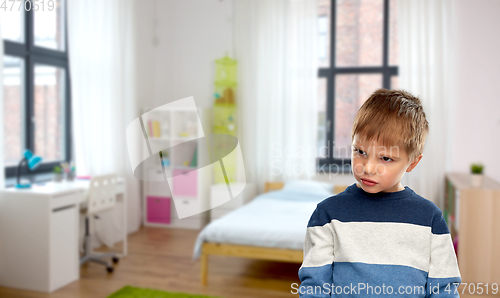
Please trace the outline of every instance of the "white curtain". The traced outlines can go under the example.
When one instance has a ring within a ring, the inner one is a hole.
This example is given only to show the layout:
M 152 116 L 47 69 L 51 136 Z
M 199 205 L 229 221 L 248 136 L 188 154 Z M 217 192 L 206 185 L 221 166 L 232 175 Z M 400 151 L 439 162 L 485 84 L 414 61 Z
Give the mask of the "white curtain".
M 3 59 L 4 53 L 4 43 L 0 42 L 0 77 L 0 81 L 2 88 L 0 88 L 0 123 L 4 123 L 4 107 L 3 90 L 4 90 L 3 86 L 4 82 L 3 75 L 4 57 Z M 5 160 L 4 153 L 4 131 L 3 127 L 0 131 L 0 140 L 2 140 L 0 148 L 0 189 L 5 188 L 5 181 L 4 158 Z M 3 41 L 3 37 L 0 35 L 0 40 Z M 1 33 L 2 28 L 0 26 L 0 32 Z
M 297 178 L 308 179 L 315 175 L 317 118 L 317 4 L 315 0 L 234 0 L 234 31 L 235 55 L 238 62 L 238 73 L 239 83 L 238 87 L 239 133 L 245 165 L 247 180 L 255 183 L 262 188 L 265 181 L 284 181 Z
M 444 193 L 444 174 L 450 167 L 451 121 L 450 117 L 453 113 L 453 87 L 454 63 L 453 54 L 455 50 L 453 46 L 454 41 L 453 0 L 399 0 L 398 5 L 398 22 L 400 55 L 399 68 L 399 74 L 400 88 L 419 96 L 422 102 L 430 127 L 424 151 L 424 156 L 413 172 L 406 174 L 402 183 L 411 187 L 419 194 L 435 203 L 442 208 Z
M 141 215 L 139 187 L 139 181 L 133 177 L 129 164 L 125 135 L 125 131 L 128 124 L 139 115 L 135 99 L 134 52 L 134 0 L 70 0 L 68 4 L 68 38 L 70 62 L 74 159 L 78 175 L 94 175 L 114 173 L 126 179 L 127 186 L 128 232 L 136 231 L 140 224 Z M 109 246 L 122 239 L 122 204 L 117 204 L 116 208 L 96 221 L 97 238 Z

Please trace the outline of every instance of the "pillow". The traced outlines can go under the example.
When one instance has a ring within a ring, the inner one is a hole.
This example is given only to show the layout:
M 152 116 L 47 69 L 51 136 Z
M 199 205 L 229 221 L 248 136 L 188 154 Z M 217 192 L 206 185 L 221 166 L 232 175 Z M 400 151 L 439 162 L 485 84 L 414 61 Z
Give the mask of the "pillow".
M 284 186 L 283 191 L 289 191 L 293 192 L 310 193 L 319 194 L 331 196 L 333 193 L 334 184 L 323 182 L 311 180 L 292 180 L 287 182 L 286 182 Z

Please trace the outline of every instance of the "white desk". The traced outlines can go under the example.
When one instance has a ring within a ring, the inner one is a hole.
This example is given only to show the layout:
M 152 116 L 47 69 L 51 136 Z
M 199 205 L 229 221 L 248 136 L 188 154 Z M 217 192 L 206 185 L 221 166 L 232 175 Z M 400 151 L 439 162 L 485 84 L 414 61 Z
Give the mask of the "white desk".
M 42 192 L 47 193 L 59 192 L 63 191 L 83 190 L 84 194 L 83 196 L 80 196 L 79 204 L 81 208 L 86 207 L 87 201 L 87 196 L 90 183 L 90 180 L 74 180 L 73 182 L 69 182 L 65 181 L 57 183 L 55 182 L 49 182 L 42 186 L 34 185 L 33 190 Z M 123 215 L 122 219 L 123 229 L 123 240 L 122 253 L 118 257 L 123 257 L 127 255 L 127 211 L 126 192 L 126 188 L 125 179 L 118 177 L 117 180 L 117 199 L 123 203 Z
M 86 204 L 86 193 L 89 187 L 89 180 L 76 180 L 72 182 L 62 182 L 58 183 L 50 182 L 42 186 L 33 185 L 31 189 L 23 189 L 7 188 L 0 191 L 0 286 L 11 287 L 44 292 L 51 292 L 79 278 L 79 207 Z M 125 180 L 118 177 L 118 185 L 117 190 L 118 200 L 122 200 L 124 206 L 123 213 L 123 256 L 127 255 L 126 201 Z

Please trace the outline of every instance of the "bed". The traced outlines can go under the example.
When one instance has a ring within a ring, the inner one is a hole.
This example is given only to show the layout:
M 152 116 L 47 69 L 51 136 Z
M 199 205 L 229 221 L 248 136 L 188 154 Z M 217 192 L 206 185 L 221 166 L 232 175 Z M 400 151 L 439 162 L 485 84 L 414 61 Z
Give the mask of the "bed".
M 212 222 L 201 231 L 196 240 L 194 251 L 194 259 L 201 258 L 201 285 L 207 285 L 208 269 L 208 255 L 217 255 L 297 263 L 302 263 L 305 234 L 308 221 L 317 204 L 324 199 L 344 190 L 347 186 L 314 181 L 295 180 L 286 183 L 280 182 L 269 182 L 265 184 L 265 192 L 244 206 Z

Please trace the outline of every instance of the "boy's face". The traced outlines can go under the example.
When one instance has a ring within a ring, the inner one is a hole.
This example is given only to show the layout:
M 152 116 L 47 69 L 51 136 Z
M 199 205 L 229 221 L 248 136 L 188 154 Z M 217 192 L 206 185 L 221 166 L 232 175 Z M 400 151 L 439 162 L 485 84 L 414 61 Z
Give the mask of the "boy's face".
M 372 141 L 365 140 L 355 135 L 352 146 L 351 162 L 353 170 L 354 176 L 359 183 L 358 184 L 363 190 L 370 193 L 387 192 L 394 192 L 404 190 L 400 182 L 405 172 L 410 172 L 418 163 L 422 157 L 422 153 L 411 162 L 405 150 L 396 146 L 386 147 L 376 141 Z

